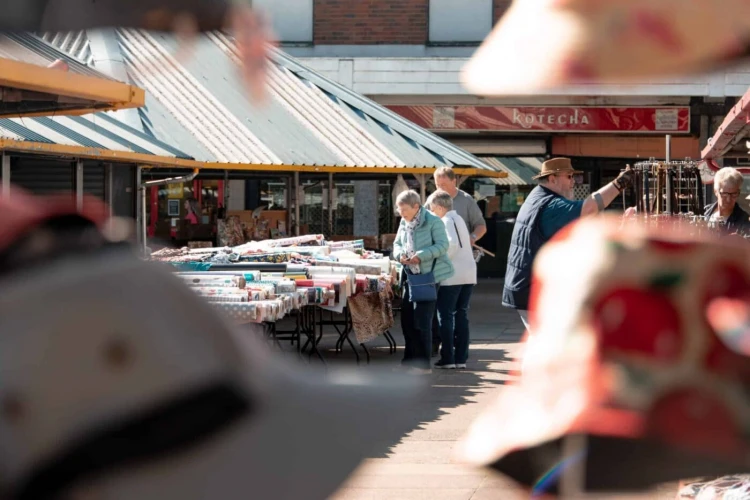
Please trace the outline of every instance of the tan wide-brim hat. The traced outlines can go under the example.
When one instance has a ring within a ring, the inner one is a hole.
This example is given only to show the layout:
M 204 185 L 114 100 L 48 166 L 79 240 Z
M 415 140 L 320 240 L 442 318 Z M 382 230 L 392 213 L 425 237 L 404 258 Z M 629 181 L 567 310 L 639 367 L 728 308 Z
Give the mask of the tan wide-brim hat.
M 584 173 L 582 171 L 574 170 L 570 158 L 554 158 L 544 162 L 540 174 L 531 178 L 535 180 L 543 178 L 551 175 L 563 173 L 570 173 L 577 175 Z
M 553 90 L 562 91 L 571 85 L 596 83 L 625 84 L 640 84 L 646 78 L 703 72 L 738 62 L 746 56 L 746 40 L 750 39 L 750 3 L 743 0 L 661 0 L 657 2 L 650 0 L 515 0 L 508 11 L 462 71 L 462 82 L 471 93 L 482 95 L 530 94 Z

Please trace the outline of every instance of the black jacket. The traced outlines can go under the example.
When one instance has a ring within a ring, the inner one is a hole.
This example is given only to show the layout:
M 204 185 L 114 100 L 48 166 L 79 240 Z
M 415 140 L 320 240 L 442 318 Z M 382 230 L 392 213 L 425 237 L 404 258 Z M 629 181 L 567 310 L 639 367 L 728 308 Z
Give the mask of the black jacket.
M 553 235 L 545 238 L 540 228 L 539 219 L 546 206 L 553 200 L 561 196 L 542 186 L 537 186 L 531 192 L 524 202 L 517 216 L 513 230 L 505 277 L 502 300 L 503 306 L 521 310 L 528 310 L 533 261 L 542 245 L 548 241 Z
M 732 233 L 750 234 L 750 216 L 736 203 L 732 213 L 727 220 L 725 228 L 727 232 Z M 704 217 L 708 220 L 717 209 L 718 204 L 716 202 L 707 206 L 704 213 Z

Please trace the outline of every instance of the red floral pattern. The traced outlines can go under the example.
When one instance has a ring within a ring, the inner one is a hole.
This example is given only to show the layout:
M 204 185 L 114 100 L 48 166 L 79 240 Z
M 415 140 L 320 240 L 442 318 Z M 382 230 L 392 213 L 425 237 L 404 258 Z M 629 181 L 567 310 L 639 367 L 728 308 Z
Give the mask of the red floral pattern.
M 684 346 L 681 318 L 668 296 L 662 293 L 645 290 L 621 288 L 613 291 L 602 297 L 595 307 L 592 324 L 599 337 L 600 348 L 605 354 L 620 353 L 645 356 L 660 361 L 674 362 L 678 360 Z

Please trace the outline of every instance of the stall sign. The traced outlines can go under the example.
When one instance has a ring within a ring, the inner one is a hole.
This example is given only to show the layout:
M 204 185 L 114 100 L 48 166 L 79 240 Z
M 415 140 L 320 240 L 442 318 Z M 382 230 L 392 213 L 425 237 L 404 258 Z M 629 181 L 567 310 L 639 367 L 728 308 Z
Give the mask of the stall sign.
M 579 107 L 561 106 L 539 107 L 463 106 L 405 106 L 393 105 L 388 108 L 424 128 L 440 131 L 458 130 L 531 132 L 632 133 L 677 134 L 690 132 L 690 108 L 686 106 L 636 107 Z

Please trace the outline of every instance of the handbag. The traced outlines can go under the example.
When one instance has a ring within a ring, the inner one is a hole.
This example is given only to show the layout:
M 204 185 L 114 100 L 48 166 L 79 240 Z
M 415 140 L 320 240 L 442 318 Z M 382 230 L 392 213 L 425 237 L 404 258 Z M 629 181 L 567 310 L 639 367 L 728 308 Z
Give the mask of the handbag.
M 434 275 L 434 269 L 437 259 L 434 259 L 431 272 L 422 274 L 414 274 L 405 267 L 407 280 L 409 285 L 410 293 L 410 301 L 418 303 L 436 301 L 437 299 L 437 284 Z
M 456 234 L 461 249 L 462 247 L 463 249 L 462 241 L 461 243 L 460 235 L 458 231 L 457 226 L 455 222 L 455 220 L 452 220 Z

